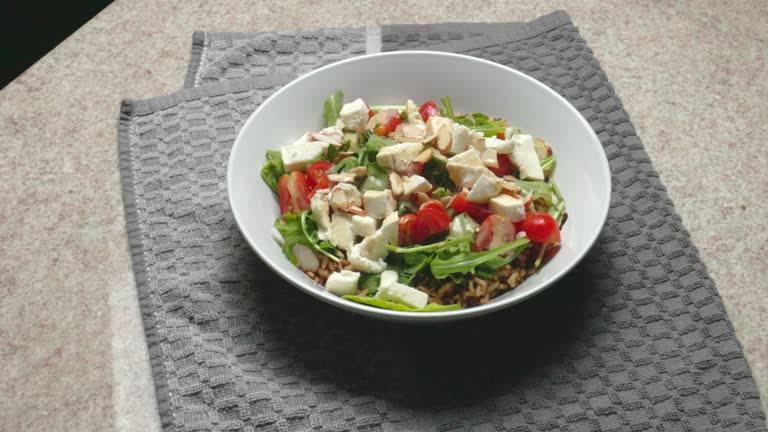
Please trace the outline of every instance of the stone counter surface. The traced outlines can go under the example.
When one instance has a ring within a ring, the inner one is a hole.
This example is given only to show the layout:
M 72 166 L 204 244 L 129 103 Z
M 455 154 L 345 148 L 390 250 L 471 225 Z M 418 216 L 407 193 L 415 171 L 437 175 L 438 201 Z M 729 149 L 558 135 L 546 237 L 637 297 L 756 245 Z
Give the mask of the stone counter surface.
M 227 0 L 222 2 L 118 0 L 0 92 L 0 339 L 0 430 L 146 431 L 158 429 L 155 400 L 127 245 L 117 165 L 116 126 L 120 99 L 162 95 L 180 89 L 186 71 L 192 30 L 271 30 L 393 23 L 529 20 L 557 9 L 566 9 L 594 51 L 617 90 L 719 290 L 759 386 L 764 408 L 768 408 L 768 179 L 768 24 L 768 1 L 549 1 L 514 4 L 506 1 L 345 1 L 329 3 L 295 0 L 276 2 Z

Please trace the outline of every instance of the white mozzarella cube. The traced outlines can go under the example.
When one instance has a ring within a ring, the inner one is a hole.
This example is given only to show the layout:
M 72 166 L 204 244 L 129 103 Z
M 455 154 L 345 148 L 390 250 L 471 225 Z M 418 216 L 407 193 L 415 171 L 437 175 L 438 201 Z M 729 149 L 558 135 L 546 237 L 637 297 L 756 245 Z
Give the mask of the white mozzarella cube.
M 311 199 L 310 209 L 313 219 L 317 225 L 318 229 L 318 237 L 322 240 L 328 240 L 329 236 L 329 231 L 331 223 L 329 212 L 330 210 L 328 201 L 329 189 L 319 189 Z
M 392 270 L 387 270 L 381 273 L 379 288 L 395 283 L 397 283 L 399 276 L 397 272 Z
M 394 282 L 380 287 L 375 297 L 384 300 L 405 305 L 414 308 L 423 308 L 428 304 L 429 295 L 419 290 L 397 282 Z
M 404 195 L 409 195 L 413 193 L 420 192 L 426 193 L 432 189 L 432 186 L 428 180 L 421 176 L 417 175 L 413 175 L 406 178 L 403 185 L 403 189 Z
M 381 226 L 377 231 L 374 237 L 376 237 L 378 243 L 384 244 L 388 244 L 397 246 L 398 244 L 399 215 L 396 211 L 392 211 L 382 222 Z
M 363 204 L 368 216 L 378 219 L 383 219 L 393 211 L 396 209 L 396 202 L 391 191 L 387 189 L 388 190 L 380 191 L 369 190 L 364 193 L 363 198 Z
M 377 163 L 383 167 L 389 169 L 394 170 L 401 173 L 406 171 L 414 160 L 424 149 L 423 143 L 415 142 L 406 142 L 398 144 L 383 147 L 377 154 Z
M 493 175 L 493 173 L 484 166 L 480 154 L 477 150 L 471 149 L 449 158 L 446 166 L 449 176 L 456 185 L 463 188 L 471 188 L 479 178 L 484 175 Z
M 368 114 L 369 110 L 368 107 L 362 99 L 358 98 L 352 102 L 343 105 L 339 115 L 340 120 L 344 123 L 344 127 L 351 130 L 359 130 L 365 127 L 368 121 Z
M 335 246 L 346 251 L 350 249 L 354 244 L 355 236 L 352 227 L 352 215 L 341 212 L 334 212 L 331 219 L 331 225 L 329 241 Z
M 469 129 L 468 127 L 454 122 L 451 129 L 451 145 L 449 151 L 458 154 L 476 146 L 477 143 L 481 142 L 483 138 L 483 134 Z
M 513 140 L 501 140 L 495 137 L 489 137 L 485 139 L 485 148 L 488 149 L 495 150 L 497 154 L 512 154 L 514 147 Z
M 357 272 L 346 270 L 342 270 L 339 272 L 333 272 L 328 278 L 325 285 L 327 291 L 337 296 L 350 295 L 354 294 L 357 289 L 357 286 L 361 275 Z
M 364 237 L 372 235 L 376 232 L 377 226 L 377 222 L 373 217 L 366 216 L 352 215 L 352 227 L 354 234 Z
M 521 197 L 517 198 L 504 194 L 502 194 L 490 199 L 490 203 L 489 206 L 492 212 L 498 215 L 508 217 L 514 222 L 521 222 L 525 217 L 525 199 Z
M 331 189 L 329 201 L 331 206 L 335 209 L 347 209 L 352 206 L 360 206 L 362 202 L 360 193 L 355 185 L 348 183 L 339 183 Z
M 513 152 L 511 157 L 513 162 L 518 166 L 521 179 L 544 180 L 544 174 L 534 144 L 532 136 L 522 134 L 520 135 L 514 135 L 511 140 L 514 144 Z
M 286 172 L 290 172 L 304 169 L 309 162 L 323 155 L 330 144 L 323 141 L 309 141 L 309 134 L 306 134 L 292 144 L 281 147 L 281 153 L 284 166 Z
M 353 269 L 359 271 L 367 273 L 381 273 L 386 269 L 387 265 L 383 259 L 370 259 L 363 255 L 363 248 L 365 241 L 364 241 L 353 246 L 348 255 L 348 259 Z M 366 236 L 366 240 L 371 238 Z
M 500 193 L 502 189 L 503 180 L 502 180 L 495 176 L 482 175 L 475 183 L 467 196 L 468 201 L 480 203 L 485 203 Z

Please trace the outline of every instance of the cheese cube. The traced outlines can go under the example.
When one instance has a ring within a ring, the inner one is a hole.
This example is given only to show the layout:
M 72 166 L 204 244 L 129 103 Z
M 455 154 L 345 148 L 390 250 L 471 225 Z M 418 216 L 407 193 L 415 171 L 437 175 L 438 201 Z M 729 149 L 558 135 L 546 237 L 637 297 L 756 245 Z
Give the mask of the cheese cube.
M 329 231 L 331 223 L 329 214 L 330 208 L 329 210 L 328 196 L 331 190 L 327 189 L 319 189 L 311 199 L 310 209 L 313 219 L 317 225 L 318 229 L 318 237 L 322 240 L 328 240 L 329 236 Z
M 428 304 L 429 295 L 419 290 L 397 282 L 394 282 L 380 287 L 375 297 L 380 299 L 405 305 L 414 308 L 423 308 Z
M 363 204 L 368 216 L 378 219 L 383 219 L 396 209 L 396 202 L 391 191 L 387 189 L 388 190 L 380 191 L 369 190 L 364 193 L 363 198 Z
M 347 209 L 352 206 L 361 206 L 361 198 L 359 190 L 353 184 L 345 183 L 339 183 L 331 189 L 329 201 L 331 206 L 335 209 Z
M 394 170 L 400 173 L 405 172 L 409 167 L 415 158 L 423 151 L 424 147 L 421 143 L 415 142 L 407 142 L 383 147 L 377 154 L 377 163 L 383 167 L 389 169 Z
M 451 131 L 451 145 L 449 151 L 457 154 L 465 151 L 470 148 L 474 147 L 476 142 L 482 142 L 483 134 L 469 129 L 468 127 L 457 123 L 453 123 Z
M 516 198 L 506 194 L 502 194 L 490 199 L 490 203 L 489 206 L 492 212 L 498 215 L 508 217 L 514 222 L 521 222 L 525 217 L 525 198 Z
M 357 272 L 347 270 L 343 270 L 339 272 L 333 272 L 328 278 L 325 285 L 327 291 L 337 296 L 350 295 L 354 294 L 357 289 L 357 286 L 361 275 Z
M 495 150 L 499 154 L 512 154 L 514 147 L 513 140 L 501 140 L 495 137 L 489 137 L 485 139 L 485 148 Z
M 432 189 L 430 182 L 423 177 L 418 175 L 413 175 L 405 179 L 404 183 L 403 188 L 404 195 L 409 195 L 413 193 L 420 192 L 426 193 Z
M 376 232 L 377 225 L 377 221 L 372 217 L 366 216 L 352 215 L 352 227 L 354 234 L 364 237 L 372 235 Z
M 309 141 L 309 134 L 306 134 L 292 144 L 281 147 L 281 153 L 284 166 L 286 172 L 290 172 L 304 169 L 309 162 L 323 155 L 330 144 L 323 141 Z
M 354 243 L 355 237 L 352 227 L 352 216 L 342 212 L 334 212 L 332 216 L 329 240 L 333 245 L 345 251 L 350 249 Z
M 463 152 L 459 153 L 448 159 L 448 163 L 458 163 L 467 165 L 483 167 L 482 160 L 478 151 L 473 149 L 470 149 Z
M 377 242 L 383 244 L 398 245 L 399 214 L 393 210 L 382 222 L 382 224 L 374 236 Z
M 484 166 L 477 166 L 451 162 L 448 162 L 446 166 L 450 179 L 458 186 L 462 188 L 471 188 L 479 178 L 485 175 L 493 175 L 493 173 Z
M 511 158 L 514 163 L 518 166 L 521 179 L 544 180 L 544 174 L 537 154 L 535 148 L 532 136 L 523 134 L 513 136 L 511 140 L 514 146 Z
M 379 288 L 395 283 L 398 281 L 399 276 L 397 272 L 392 270 L 387 270 L 382 272 L 380 280 Z
M 494 175 L 495 176 L 482 175 L 475 183 L 467 196 L 468 201 L 480 203 L 486 203 L 492 198 L 496 196 L 501 192 L 503 181 Z
M 383 259 L 371 259 L 363 256 L 363 248 L 365 241 L 373 237 L 367 237 L 364 241 L 353 246 L 348 255 L 348 259 L 353 269 L 367 273 L 381 273 L 386 269 L 387 265 Z
M 369 110 L 368 107 L 362 99 L 358 98 L 352 102 L 343 105 L 339 115 L 340 120 L 344 123 L 344 127 L 351 130 L 359 130 L 365 127 L 368 121 L 368 114 Z

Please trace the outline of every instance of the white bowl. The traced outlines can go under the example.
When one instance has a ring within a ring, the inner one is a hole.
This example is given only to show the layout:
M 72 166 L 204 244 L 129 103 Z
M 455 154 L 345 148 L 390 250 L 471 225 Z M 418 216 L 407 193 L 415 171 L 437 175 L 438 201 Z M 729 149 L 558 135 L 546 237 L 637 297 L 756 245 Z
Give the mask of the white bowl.
M 412 322 L 437 322 L 477 316 L 508 307 L 538 294 L 562 277 L 581 260 L 596 240 L 605 222 L 609 205 L 611 184 L 607 158 L 598 139 L 588 123 L 570 103 L 544 84 L 516 70 L 491 62 L 463 55 L 423 51 L 404 51 L 370 55 L 349 59 L 320 68 L 291 82 L 266 100 L 245 122 L 236 139 L 229 160 L 227 177 L 229 201 L 237 223 L 243 235 L 262 260 L 284 279 L 310 295 L 343 309 L 373 317 Z M 260 177 L 260 169 L 265 161 L 265 151 L 291 143 L 303 134 L 323 127 L 323 103 L 327 96 L 339 89 L 344 90 L 346 103 L 359 97 L 374 105 L 403 104 L 406 99 L 422 102 L 451 95 L 456 112 L 480 112 L 503 118 L 527 133 L 543 138 L 553 147 L 557 162 L 554 177 L 567 203 L 568 219 L 562 231 L 562 245 L 555 257 L 519 286 L 484 305 L 453 311 L 433 313 L 419 313 L 384 310 L 348 301 L 327 292 L 288 261 L 271 235 L 273 222 L 279 215 L 277 199 Z

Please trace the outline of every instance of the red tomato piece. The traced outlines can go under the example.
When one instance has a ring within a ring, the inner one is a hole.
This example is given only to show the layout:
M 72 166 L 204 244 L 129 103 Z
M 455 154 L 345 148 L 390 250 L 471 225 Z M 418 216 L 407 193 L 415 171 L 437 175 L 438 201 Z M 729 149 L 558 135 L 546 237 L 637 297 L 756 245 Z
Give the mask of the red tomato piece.
M 413 224 L 416 218 L 415 214 L 410 213 L 400 217 L 399 222 L 398 228 L 399 238 L 399 245 L 401 246 L 410 245 L 411 243 L 412 230 Z
M 515 223 L 509 218 L 493 214 L 486 218 L 480 227 L 476 237 L 473 249 L 477 251 L 494 249 L 510 242 L 514 241 L 517 231 L 515 227 Z
M 431 207 L 424 209 L 420 209 L 412 226 L 411 239 L 412 243 L 422 243 L 430 237 L 448 230 L 450 224 L 450 220 L 445 210 L 439 211 Z
M 327 171 L 331 169 L 335 165 L 331 162 L 327 161 L 316 161 L 309 166 L 306 171 L 306 175 L 308 183 L 311 188 L 315 188 L 320 182 L 325 182 L 327 188 L 328 183 L 327 176 Z
M 306 176 L 302 173 L 298 171 L 294 171 L 289 174 L 285 174 L 280 177 L 278 183 L 278 196 L 281 215 L 289 213 L 298 214 L 302 211 L 310 209 L 310 202 L 309 198 L 310 190 Z
M 433 101 L 427 101 L 419 107 L 419 112 L 424 122 L 428 121 L 429 117 L 435 116 L 439 116 L 440 114 L 437 104 Z
M 462 192 L 453 196 L 447 207 L 454 209 L 458 214 L 463 213 L 467 214 L 478 223 L 483 223 L 487 217 L 493 213 L 486 204 L 476 203 L 470 201 L 466 199 L 467 194 L 466 192 Z
M 548 243 L 559 243 L 561 239 L 560 232 L 557 222 L 549 213 L 527 213 L 524 220 L 518 223 L 518 229 L 526 232 L 527 237 L 533 242 Z
M 505 134 L 506 133 L 502 132 L 496 135 L 497 138 L 501 140 L 505 140 L 506 138 Z
M 367 129 L 371 129 L 376 134 L 382 136 L 387 136 L 389 133 L 394 132 L 397 127 L 401 122 L 399 110 L 393 109 L 381 111 L 370 118 L 366 126 Z
M 488 167 L 496 176 L 500 177 L 512 174 L 514 170 L 514 167 L 508 154 L 498 154 L 497 157 L 498 164 L 498 168 Z

